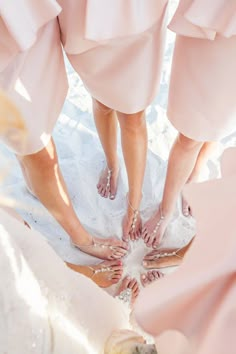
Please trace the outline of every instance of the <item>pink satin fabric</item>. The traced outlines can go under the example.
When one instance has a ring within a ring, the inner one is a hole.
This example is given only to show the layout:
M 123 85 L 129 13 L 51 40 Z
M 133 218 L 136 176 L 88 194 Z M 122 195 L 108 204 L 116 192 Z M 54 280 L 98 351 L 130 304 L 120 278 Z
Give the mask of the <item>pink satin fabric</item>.
M 89 0 L 57 0 L 63 10 L 60 16 L 60 23 L 62 30 L 62 39 L 65 49 L 68 54 L 79 54 L 105 41 L 132 36 L 145 32 L 152 27 L 161 19 L 163 12 L 168 0 L 148 0 L 150 1 L 142 0 Z
M 211 39 L 211 40 L 215 39 L 216 35 L 219 34 L 227 38 L 236 35 L 236 4 L 235 0 L 180 0 L 179 6 L 169 26 L 169 28 L 178 34 L 190 37 Z
M 127 114 L 135 113 L 144 109 L 149 105 L 158 92 L 165 39 L 166 27 L 167 0 L 116 0 L 112 1 L 108 0 L 97 1 L 93 0 L 59 0 L 62 10 L 59 19 L 62 35 L 62 41 L 66 52 L 71 63 L 82 79 L 86 87 L 93 97 L 107 106 Z
M 170 121 L 179 132 L 192 139 L 199 141 L 218 141 L 236 131 L 236 102 L 235 98 L 236 84 L 236 4 L 235 0 L 180 0 L 178 8 L 169 27 L 177 33 L 176 42 L 173 57 L 170 83 L 167 115 Z
M 222 179 L 207 182 L 186 187 L 185 194 L 192 208 L 197 221 L 197 235 L 182 264 L 177 271 L 152 284 L 142 291 L 135 306 L 136 319 L 143 329 L 155 337 L 158 351 L 162 354 L 170 353 L 177 354 L 211 354 L 234 353 L 236 344 L 235 330 L 236 326 L 236 309 L 235 305 L 236 293 L 236 239 L 235 235 L 236 223 L 235 213 L 236 207 L 236 170 L 235 166 L 236 156 L 236 149 L 230 149 L 224 153 L 222 164 L 223 170 Z
M 0 0 L 0 54 L 0 72 L 4 69 L 14 55 L 19 52 L 25 51 L 33 45 L 37 38 L 38 30 L 51 20 L 57 16 L 61 10 L 61 9 L 55 0 L 24 0 L 10 1 Z
M 16 104 L 25 120 L 25 124 L 28 131 L 28 141 L 26 146 L 17 144 L 9 137 L 4 140 L 8 147 L 16 153 L 25 155 L 37 152 L 47 145 L 52 133 L 53 128 L 58 118 L 67 93 L 67 81 L 63 56 L 60 40 L 60 34 L 57 17 L 61 9 L 55 0 L 22 0 L 8 1 L 0 0 L 0 88 L 5 91 L 12 101 Z

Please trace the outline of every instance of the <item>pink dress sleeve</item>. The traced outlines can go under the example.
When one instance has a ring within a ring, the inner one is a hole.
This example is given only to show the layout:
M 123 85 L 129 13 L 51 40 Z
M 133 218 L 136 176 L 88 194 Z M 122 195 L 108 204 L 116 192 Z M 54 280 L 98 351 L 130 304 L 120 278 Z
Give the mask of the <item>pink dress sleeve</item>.
M 185 191 L 186 196 L 192 207 L 197 223 L 197 235 L 182 264 L 177 271 L 152 284 L 141 292 L 135 306 L 135 314 L 138 322 L 144 330 L 156 337 L 157 348 L 162 353 L 183 354 L 212 354 L 233 353 L 236 343 L 235 333 L 236 323 L 235 301 L 236 297 L 236 285 L 235 278 L 236 260 L 235 256 L 236 244 L 235 230 L 236 226 L 235 212 L 236 208 L 236 171 L 235 166 L 236 150 L 235 148 L 225 152 L 222 160 L 223 172 L 222 179 L 215 180 L 188 186 Z M 185 338 L 185 345 L 175 345 L 172 339 L 177 333 L 179 338 Z M 161 351 L 159 344 L 166 333 L 166 340 L 161 343 L 167 351 Z

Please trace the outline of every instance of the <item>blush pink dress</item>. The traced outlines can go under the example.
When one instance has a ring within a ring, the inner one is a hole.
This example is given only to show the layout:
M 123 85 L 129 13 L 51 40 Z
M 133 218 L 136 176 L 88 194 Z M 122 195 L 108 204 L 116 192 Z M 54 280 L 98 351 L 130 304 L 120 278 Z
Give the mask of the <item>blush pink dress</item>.
M 57 0 L 62 9 L 59 19 L 62 35 L 62 41 L 66 52 L 71 63 L 80 76 L 91 95 L 106 106 L 125 113 L 134 113 L 145 109 L 151 102 L 157 93 L 159 85 L 166 27 L 167 0 L 84 0 Z
M 178 8 L 169 26 L 177 35 L 174 53 L 170 87 L 168 110 L 168 117 L 177 130 L 186 136 L 198 141 L 216 141 L 230 134 L 236 130 L 236 101 L 235 97 L 236 83 L 236 0 L 180 0 Z
M 69 269 L 62 260 L 53 250 L 41 234 L 32 229 L 31 230 L 14 218 L 10 216 L 0 208 L 0 272 L 1 276 L 0 289 L 0 353 L 19 354 L 103 354 L 105 343 L 114 330 L 129 328 L 129 311 L 126 305 L 109 295 L 88 278 Z
M 34 153 L 42 149 L 48 143 L 55 123 L 58 117 L 65 99 L 67 91 L 67 82 L 60 39 L 60 34 L 57 17 L 61 9 L 55 0 L 15 0 L 11 1 L 0 1 L 0 88 L 4 90 L 17 106 L 20 110 L 25 120 L 29 138 L 27 144 L 22 151 L 10 138 L 5 142 L 13 151 L 19 154 L 29 154 Z
M 177 271 L 152 284 L 142 291 L 137 301 L 135 308 L 136 319 L 143 329 L 153 335 L 156 339 L 156 344 L 159 354 L 220 354 L 225 353 L 234 354 L 236 346 L 236 246 L 236 238 L 235 234 L 236 226 L 235 212 L 236 208 L 236 148 L 231 148 L 224 153 L 222 161 L 222 178 L 200 184 L 190 185 L 185 189 L 185 194 L 193 209 L 197 222 L 197 235 L 182 264 Z

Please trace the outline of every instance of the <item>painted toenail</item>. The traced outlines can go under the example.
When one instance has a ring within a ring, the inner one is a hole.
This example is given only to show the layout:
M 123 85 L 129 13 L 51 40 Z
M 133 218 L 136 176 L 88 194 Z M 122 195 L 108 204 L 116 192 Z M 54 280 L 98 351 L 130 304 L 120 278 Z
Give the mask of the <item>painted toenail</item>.
M 143 280 L 147 278 L 146 277 L 145 275 L 142 275 L 142 278 Z
M 145 260 L 143 263 L 144 266 L 147 266 L 147 262 Z

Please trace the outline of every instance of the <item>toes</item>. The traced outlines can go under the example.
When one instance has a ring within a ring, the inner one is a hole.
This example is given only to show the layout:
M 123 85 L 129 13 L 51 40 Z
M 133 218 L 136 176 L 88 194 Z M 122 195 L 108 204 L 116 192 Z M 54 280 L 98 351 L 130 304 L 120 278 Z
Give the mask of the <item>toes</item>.
M 118 273 L 121 272 L 122 274 L 123 270 L 123 267 L 119 266 L 114 266 L 113 265 L 112 270 L 117 273 L 118 271 Z
M 131 280 L 128 285 L 128 289 L 129 287 L 136 298 L 139 292 L 139 288 L 137 280 L 134 278 L 132 279 Z
M 150 236 L 151 235 L 147 234 L 146 235 L 144 238 L 144 242 L 147 244 L 149 240 Z
M 98 193 L 101 195 L 103 189 L 102 185 L 99 185 L 99 188 L 97 185 Z
M 124 257 L 126 253 L 116 251 L 113 255 L 114 257 L 118 259 Z
M 152 271 L 151 271 L 147 273 L 147 277 L 151 283 L 153 280 L 154 282 L 155 276 Z
M 163 273 L 158 271 L 159 270 L 153 270 L 152 273 L 154 277 L 156 280 L 161 278 L 165 275 Z
M 119 279 L 114 279 L 112 278 L 111 280 L 112 284 L 117 284 L 119 281 Z
M 137 282 L 135 278 L 131 279 L 131 280 L 128 285 L 128 288 L 132 289 Z
M 141 235 L 141 236 L 143 239 L 147 236 L 148 232 L 145 226 L 142 230 Z
M 159 240 L 156 236 L 153 240 L 152 246 L 154 250 L 155 249 L 157 248 L 159 243 Z
M 127 253 L 127 249 L 121 248 L 122 247 L 117 247 L 115 248 L 113 253 L 116 254 L 122 254 L 122 256 L 126 255 Z
M 120 241 L 120 247 L 121 247 L 126 250 L 130 249 L 129 248 L 129 246 L 127 242 L 124 242 Z
M 183 209 L 182 211 L 184 216 L 187 217 L 188 217 L 190 213 L 189 214 L 189 209 Z
M 108 198 L 109 193 L 109 189 L 108 188 L 104 188 L 103 195 L 104 198 Z
M 135 233 L 133 231 L 129 233 L 130 237 L 130 238 L 133 242 L 135 239 Z
M 100 189 L 100 194 L 103 198 L 104 196 L 105 190 L 102 186 Z
M 125 254 L 129 248 L 127 241 L 122 241 L 118 239 L 115 237 L 111 237 L 105 240 L 107 246 L 108 244 L 114 248 L 114 252 L 121 252 Z
M 126 276 L 123 280 L 122 283 L 122 287 L 124 287 L 124 289 L 128 288 L 128 284 L 129 284 L 131 280 L 130 276 Z
M 120 268 L 122 269 L 123 265 L 122 261 L 118 260 L 120 261 L 110 261 L 106 262 L 108 266 L 115 268 L 113 269 Z
M 119 282 L 120 278 L 114 278 L 116 277 L 110 279 L 113 284 L 117 284 Z
M 135 239 L 138 240 L 140 239 L 141 233 L 139 229 L 135 234 Z
M 127 242 L 129 240 L 125 241 L 122 241 L 115 239 L 112 240 L 117 242 L 115 242 L 116 244 L 114 245 L 122 250 L 126 250 L 126 252 L 129 248 L 129 246 Z
M 151 235 L 148 239 L 148 240 L 146 244 L 148 247 L 152 247 L 153 241 L 154 239 Z
M 125 255 L 121 254 L 113 254 L 111 257 L 111 259 L 119 259 L 123 257 Z
M 144 260 L 142 264 L 143 264 L 143 267 L 148 269 L 151 268 L 152 268 L 152 262 L 150 261 Z
M 134 293 L 139 293 L 139 286 L 137 280 L 132 288 Z
M 112 278 L 121 279 L 122 275 L 122 273 L 120 274 L 114 273 L 116 274 L 112 275 Z
M 145 287 L 148 283 L 149 282 L 147 277 L 146 274 L 141 274 L 141 275 L 140 279 L 143 286 Z
M 152 260 L 155 255 L 159 253 L 159 250 L 153 250 L 149 252 L 144 256 L 144 258 L 142 259 L 147 260 Z
M 122 239 L 126 244 L 129 240 L 129 235 L 125 234 L 127 235 L 123 235 L 122 238 Z

